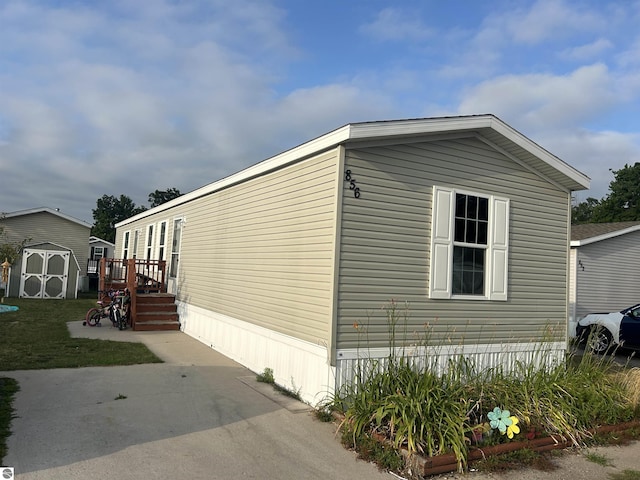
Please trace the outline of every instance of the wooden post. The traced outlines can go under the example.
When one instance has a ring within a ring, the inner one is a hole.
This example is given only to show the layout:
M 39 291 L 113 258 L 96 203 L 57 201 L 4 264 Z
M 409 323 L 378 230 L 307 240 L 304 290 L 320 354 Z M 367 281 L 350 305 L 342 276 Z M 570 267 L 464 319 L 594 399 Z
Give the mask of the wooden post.
M 136 280 L 136 259 L 126 259 L 127 265 L 127 274 L 126 283 L 129 290 L 130 296 L 130 316 L 131 328 L 135 331 L 136 309 L 137 283 Z
M 165 282 L 166 265 L 166 261 L 164 260 L 160 260 L 159 263 L 161 287 L 160 293 L 166 293 L 167 291 L 167 286 Z
M 99 300 L 102 300 L 102 295 L 104 295 L 105 287 L 106 264 L 106 257 L 105 259 L 104 257 L 100 259 L 99 264 L 99 284 L 98 288 L 99 292 L 98 297 L 99 295 Z

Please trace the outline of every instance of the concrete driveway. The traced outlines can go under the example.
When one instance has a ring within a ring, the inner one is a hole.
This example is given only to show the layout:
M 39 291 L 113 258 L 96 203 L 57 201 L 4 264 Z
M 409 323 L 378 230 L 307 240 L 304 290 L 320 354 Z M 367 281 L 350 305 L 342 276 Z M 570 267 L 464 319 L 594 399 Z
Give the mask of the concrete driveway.
M 308 406 L 274 392 L 271 386 L 257 383 L 253 373 L 181 332 L 122 332 L 110 327 L 86 327 L 77 321 L 68 324 L 73 336 L 143 342 L 166 363 L 133 366 L 5 372 L 1 375 L 16 378 L 21 386 L 14 403 L 18 418 L 14 419 L 4 464 L 15 468 L 17 479 L 109 479 L 228 479 L 245 478 L 268 479 L 391 479 L 392 475 L 379 471 L 375 465 L 356 459 L 355 454 L 344 449 L 335 435 L 334 426 L 317 421 L 310 412 Z

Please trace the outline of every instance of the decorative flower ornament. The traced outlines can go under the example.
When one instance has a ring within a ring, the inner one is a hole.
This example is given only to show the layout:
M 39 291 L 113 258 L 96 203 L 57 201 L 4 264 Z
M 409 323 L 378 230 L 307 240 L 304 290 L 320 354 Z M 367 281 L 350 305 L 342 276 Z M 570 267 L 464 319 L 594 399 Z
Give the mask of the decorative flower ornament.
M 520 427 L 517 425 L 519 422 L 518 418 L 514 416 L 510 416 L 509 419 L 513 423 L 510 423 L 512 424 L 507 426 L 507 431 L 506 431 L 508 439 L 512 439 L 514 435 L 520 433 Z
M 489 412 L 487 416 L 490 421 L 491 428 L 499 430 L 501 434 L 505 434 L 507 431 L 507 427 L 511 426 L 513 422 L 512 419 L 516 417 L 510 417 L 510 412 L 507 410 L 502 410 L 498 407 L 494 407 L 493 411 Z

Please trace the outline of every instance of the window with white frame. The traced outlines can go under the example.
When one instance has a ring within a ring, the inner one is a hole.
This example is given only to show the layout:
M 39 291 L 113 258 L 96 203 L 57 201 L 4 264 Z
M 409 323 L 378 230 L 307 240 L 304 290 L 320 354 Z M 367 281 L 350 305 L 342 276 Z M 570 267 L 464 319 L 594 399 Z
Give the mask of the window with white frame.
M 172 243 L 171 259 L 170 263 L 169 276 L 172 278 L 176 278 L 178 274 L 180 252 L 182 232 L 182 228 L 184 220 L 183 218 L 178 218 L 174 220 Z
M 134 237 L 132 251 L 132 258 L 137 258 L 138 245 L 140 233 L 140 230 L 136 229 L 134 232 Z
M 91 257 L 89 257 L 93 260 L 99 260 L 105 256 L 104 253 L 105 247 L 98 246 L 95 246 L 91 247 Z
M 123 259 L 127 259 L 129 254 L 130 231 L 126 231 L 125 233 L 124 231 L 123 244 L 123 253 L 122 255 Z
M 150 223 L 147 228 L 146 251 L 146 255 L 145 259 L 150 260 L 148 259 L 153 259 L 153 241 L 154 225 Z
M 509 200 L 501 197 L 435 186 L 433 190 L 431 257 L 429 292 L 430 298 L 439 299 L 457 298 L 462 299 L 470 299 L 507 300 Z
M 158 260 L 165 260 L 166 239 L 167 221 L 162 221 L 159 226 L 158 245 Z

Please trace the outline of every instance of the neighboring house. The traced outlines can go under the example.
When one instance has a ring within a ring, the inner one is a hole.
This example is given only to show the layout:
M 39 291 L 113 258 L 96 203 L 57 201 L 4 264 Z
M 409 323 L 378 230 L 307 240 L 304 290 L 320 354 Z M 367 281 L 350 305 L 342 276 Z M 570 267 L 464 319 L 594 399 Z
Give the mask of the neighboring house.
M 571 230 L 569 314 L 569 334 L 574 335 L 577 321 L 588 313 L 613 312 L 640 303 L 640 290 L 638 282 L 638 272 L 640 268 L 640 221 L 573 225 Z
M 101 258 L 113 258 L 115 254 L 115 244 L 111 242 L 104 240 L 94 236 L 89 236 L 89 253 L 87 269 L 87 274 L 96 276 L 99 272 L 98 265 Z
M 90 236 L 89 241 L 89 256 L 87 264 L 87 275 L 90 283 L 89 284 L 90 289 L 97 290 L 98 288 L 99 266 L 100 259 L 105 258 L 113 258 L 115 254 L 115 244 L 94 236 Z
M 486 367 L 535 357 L 543 341 L 553 361 L 563 358 L 566 346 L 567 285 L 571 192 L 588 188 L 589 179 L 494 116 L 482 115 L 350 124 L 115 225 L 117 257 L 158 258 L 168 261 L 169 291 L 176 294 L 183 331 L 257 372 L 272 368 L 277 383 L 299 392 L 304 400 L 314 403 L 352 379 L 359 357 L 387 358 L 390 352 L 390 333 L 383 305 L 394 299 L 402 309 L 407 301 L 408 317 L 400 320 L 395 337 L 399 345 L 415 346 L 426 342 L 429 347 L 411 349 L 445 360 L 449 354 L 462 354 Z
M 27 241 L 20 255 L 11 268 L 6 296 L 30 298 L 76 298 L 87 268 L 87 261 L 89 253 L 89 245 L 90 225 L 54 209 L 46 208 L 35 208 L 0 215 L 0 225 L 4 228 L 5 240 L 9 242 L 18 242 Z

